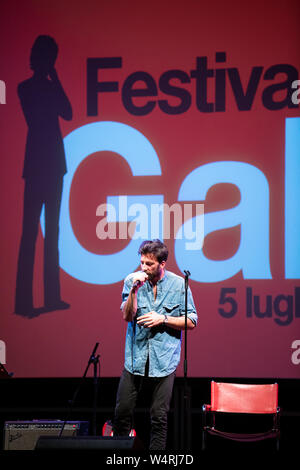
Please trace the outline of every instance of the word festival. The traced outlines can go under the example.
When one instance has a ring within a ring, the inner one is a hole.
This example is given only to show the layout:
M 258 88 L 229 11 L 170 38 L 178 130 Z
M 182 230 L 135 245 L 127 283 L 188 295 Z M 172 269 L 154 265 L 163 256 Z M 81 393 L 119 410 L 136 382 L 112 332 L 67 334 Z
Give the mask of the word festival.
M 196 57 L 196 67 L 188 72 L 178 69 L 168 70 L 162 73 L 157 83 L 151 74 L 145 71 L 137 71 L 132 73 L 127 77 L 122 85 L 121 94 L 123 106 L 131 115 L 144 116 L 152 112 L 157 105 L 162 112 L 171 115 L 181 114 L 189 110 L 194 98 L 196 107 L 202 113 L 225 112 L 228 93 L 227 87 L 230 86 L 239 111 L 250 111 L 252 107 L 260 84 L 262 80 L 266 84 L 261 95 L 262 104 L 267 109 L 273 111 L 285 108 L 297 108 L 299 103 L 299 92 L 293 90 L 299 85 L 297 69 L 293 65 L 287 64 L 276 64 L 269 67 L 265 70 L 263 66 L 253 66 L 248 75 L 248 79 L 241 78 L 241 74 L 237 67 L 221 67 L 227 60 L 227 52 L 215 52 L 215 61 L 218 67 L 208 67 L 208 56 Z M 120 92 L 120 83 L 116 80 L 117 74 L 116 69 L 120 69 L 124 66 L 122 57 L 112 57 L 108 58 L 87 58 L 87 116 L 98 116 L 98 94 Z M 98 71 L 112 69 L 111 75 L 115 80 L 107 81 L 98 81 Z M 160 91 L 165 95 L 176 99 L 179 103 L 175 105 L 166 99 L 156 99 Z M 214 101 L 210 101 L 210 95 L 214 95 Z M 136 102 L 142 98 L 143 104 Z

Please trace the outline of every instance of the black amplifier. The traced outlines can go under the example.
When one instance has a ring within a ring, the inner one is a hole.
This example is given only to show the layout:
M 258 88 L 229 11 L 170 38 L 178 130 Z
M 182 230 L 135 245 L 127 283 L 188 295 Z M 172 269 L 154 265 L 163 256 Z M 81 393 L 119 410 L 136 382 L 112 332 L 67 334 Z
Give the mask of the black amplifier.
M 66 422 L 59 420 L 34 420 L 32 421 L 6 421 L 4 424 L 4 450 L 31 450 L 35 449 L 36 443 L 40 436 L 59 436 L 63 426 L 62 436 L 87 436 L 89 431 L 89 421 L 66 421 Z

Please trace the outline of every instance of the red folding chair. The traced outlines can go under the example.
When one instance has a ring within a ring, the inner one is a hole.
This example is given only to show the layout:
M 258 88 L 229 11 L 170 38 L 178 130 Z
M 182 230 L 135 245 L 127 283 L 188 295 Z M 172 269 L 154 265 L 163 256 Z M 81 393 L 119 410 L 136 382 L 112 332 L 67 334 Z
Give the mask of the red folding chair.
M 242 442 L 250 442 L 273 438 L 276 439 L 276 448 L 279 449 L 280 428 L 279 423 L 280 409 L 278 406 L 278 383 L 266 384 L 242 384 L 217 382 L 211 381 L 211 405 L 204 404 L 202 408 L 203 413 L 202 446 L 203 450 L 207 448 L 207 434 Z M 216 413 L 252 414 L 269 415 L 273 417 L 272 424 L 272 428 L 262 432 L 250 433 L 238 433 L 226 432 L 216 428 Z M 210 423 L 208 426 L 208 419 L 210 416 Z

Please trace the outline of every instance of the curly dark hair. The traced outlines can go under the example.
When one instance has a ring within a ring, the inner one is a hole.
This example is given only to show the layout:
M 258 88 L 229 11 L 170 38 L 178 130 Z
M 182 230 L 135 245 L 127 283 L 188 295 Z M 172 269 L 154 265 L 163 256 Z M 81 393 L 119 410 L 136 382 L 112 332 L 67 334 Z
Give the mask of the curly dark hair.
M 153 239 L 155 240 L 147 240 L 143 242 L 142 243 L 139 248 L 138 253 L 139 255 L 143 255 L 152 254 L 157 260 L 160 264 L 163 261 L 167 261 L 168 257 L 168 250 L 167 246 L 158 239 Z

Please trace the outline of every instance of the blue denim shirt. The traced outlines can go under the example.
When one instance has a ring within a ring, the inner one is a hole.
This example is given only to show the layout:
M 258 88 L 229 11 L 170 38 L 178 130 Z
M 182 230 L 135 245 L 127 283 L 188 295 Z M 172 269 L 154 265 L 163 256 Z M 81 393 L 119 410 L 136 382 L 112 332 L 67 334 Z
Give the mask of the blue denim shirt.
M 139 288 L 137 295 L 137 310 L 136 317 L 133 321 L 128 323 L 126 336 L 125 353 L 125 369 L 134 374 L 143 376 L 145 373 L 145 368 L 148 356 L 149 354 L 149 377 L 161 377 L 166 376 L 175 371 L 180 360 L 181 344 L 181 331 L 170 327 L 165 324 L 150 328 L 145 328 L 137 324 L 136 318 L 151 311 L 172 316 L 180 316 L 185 315 L 185 282 L 183 278 L 169 271 L 165 271 L 164 277 L 157 282 L 157 296 L 154 300 L 153 288 L 147 280 L 143 286 Z M 188 288 L 187 303 L 187 316 L 196 326 L 198 318 L 190 288 Z M 123 288 L 121 310 L 126 301 L 132 286 L 134 273 L 126 277 Z

